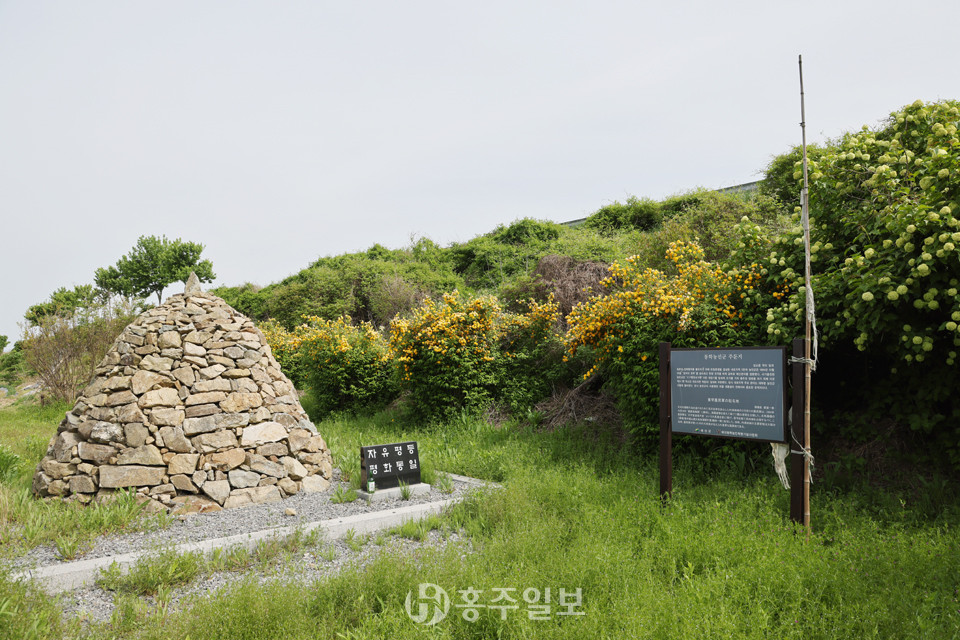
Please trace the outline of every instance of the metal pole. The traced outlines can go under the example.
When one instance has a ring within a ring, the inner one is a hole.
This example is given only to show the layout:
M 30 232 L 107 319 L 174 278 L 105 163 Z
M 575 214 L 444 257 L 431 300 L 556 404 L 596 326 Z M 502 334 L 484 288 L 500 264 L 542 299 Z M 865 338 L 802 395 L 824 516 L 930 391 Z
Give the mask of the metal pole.
M 812 339 L 811 320 L 811 283 L 808 178 L 808 167 L 805 128 L 805 111 L 802 66 L 802 56 L 798 56 L 800 80 L 802 145 L 803 168 L 802 215 L 804 234 L 805 265 L 805 339 L 804 356 L 805 360 L 804 387 L 804 440 L 803 445 L 805 449 L 804 462 L 804 524 L 808 540 L 811 532 L 810 509 L 810 467 L 809 456 L 805 453 L 810 450 L 811 438 L 810 434 L 811 422 L 810 408 L 812 363 L 811 344 Z

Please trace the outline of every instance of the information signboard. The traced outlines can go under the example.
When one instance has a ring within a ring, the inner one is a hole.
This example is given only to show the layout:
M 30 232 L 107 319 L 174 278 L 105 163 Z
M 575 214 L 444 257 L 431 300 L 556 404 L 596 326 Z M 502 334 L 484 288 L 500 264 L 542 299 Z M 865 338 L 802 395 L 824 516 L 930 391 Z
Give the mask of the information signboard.
M 366 488 L 370 479 L 374 481 L 376 489 L 385 489 L 399 486 L 400 482 L 409 485 L 419 484 L 421 480 L 418 446 L 415 441 L 369 446 L 361 446 L 360 450 L 361 460 L 361 487 Z
M 786 397 L 786 349 L 782 347 L 751 347 L 747 348 L 670 349 L 670 419 L 672 432 L 743 439 L 766 442 L 787 442 Z

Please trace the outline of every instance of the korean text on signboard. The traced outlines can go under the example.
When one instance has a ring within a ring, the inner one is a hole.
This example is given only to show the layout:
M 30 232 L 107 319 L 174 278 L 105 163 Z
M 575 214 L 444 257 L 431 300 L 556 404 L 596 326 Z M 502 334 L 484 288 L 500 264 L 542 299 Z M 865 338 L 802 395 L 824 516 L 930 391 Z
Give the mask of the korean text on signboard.
M 670 351 L 671 429 L 674 433 L 682 433 L 736 438 L 772 442 L 786 442 L 785 348 L 733 348 L 729 349 L 679 349 Z
M 373 480 L 377 489 L 385 489 L 399 486 L 400 482 L 407 484 L 416 484 L 421 483 L 419 453 L 417 443 L 412 442 L 395 443 L 361 447 L 361 486 L 366 486 L 369 479 Z

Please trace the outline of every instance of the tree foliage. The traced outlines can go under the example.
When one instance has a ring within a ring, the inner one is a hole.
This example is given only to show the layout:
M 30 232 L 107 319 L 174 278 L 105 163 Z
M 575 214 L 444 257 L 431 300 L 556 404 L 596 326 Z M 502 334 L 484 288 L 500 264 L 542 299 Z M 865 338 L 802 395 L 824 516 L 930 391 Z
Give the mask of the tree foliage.
M 38 326 L 44 318 L 54 316 L 71 317 L 77 313 L 104 303 L 108 296 L 106 292 L 91 285 L 78 285 L 71 289 L 60 287 L 51 294 L 48 300 L 29 307 L 24 317 L 30 326 Z
M 960 345 L 960 205 L 960 101 L 946 101 L 929 104 L 918 101 L 895 112 L 879 127 L 846 134 L 826 147 L 821 158 L 810 163 L 812 268 L 823 347 L 852 353 L 844 363 L 847 388 L 858 377 L 854 373 L 865 370 L 858 393 L 845 394 L 865 401 L 871 415 L 898 420 L 923 433 L 937 433 L 960 464 L 960 407 L 954 402 L 958 380 L 957 357 Z M 797 335 L 802 319 L 804 289 L 802 285 L 803 263 L 802 230 L 798 224 L 782 236 L 763 258 L 771 281 L 787 284 L 793 293 L 768 312 L 768 332 L 780 336 Z M 798 163 L 792 176 L 799 184 L 802 174 Z
M 216 278 L 210 260 L 200 260 L 203 244 L 168 239 L 164 236 L 141 236 L 132 250 L 118 261 L 115 266 L 97 269 L 95 277 L 96 285 L 109 292 L 128 297 L 146 297 L 152 294 L 157 296 L 158 304 L 162 304 L 162 293 L 165 287 L 176 281 L 186 282 L 191 272 L 195 272 L 200 282 L 209 282 Z

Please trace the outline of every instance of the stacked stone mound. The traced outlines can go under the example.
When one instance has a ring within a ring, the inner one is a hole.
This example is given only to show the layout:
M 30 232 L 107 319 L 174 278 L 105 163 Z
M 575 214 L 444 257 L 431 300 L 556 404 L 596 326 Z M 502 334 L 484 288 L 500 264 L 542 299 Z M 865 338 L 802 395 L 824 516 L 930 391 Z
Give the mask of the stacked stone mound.
M 34 476 L 33 489 L 38 496 L 55 496 L 85 502 L 121 488 L 136 488 L 140 500 L 150 499 L 152 510 L 192 504 L 203 510 L 275 501 L 301 491 L 322 491 L 328 487 L 332 471 L 330 451 L 299 403 L 295 389 L 281 371 L 260 331 L 246 318 L 217 297 L 188 285 L 186 293 L 170 297 L 163 305 L 144 313 L 126 328 L 96 370 L 96 375 L 62 422 Z

